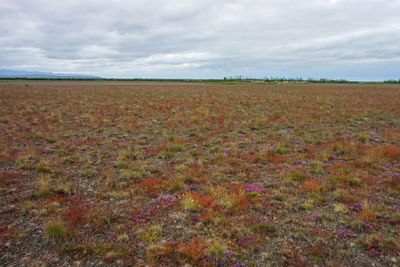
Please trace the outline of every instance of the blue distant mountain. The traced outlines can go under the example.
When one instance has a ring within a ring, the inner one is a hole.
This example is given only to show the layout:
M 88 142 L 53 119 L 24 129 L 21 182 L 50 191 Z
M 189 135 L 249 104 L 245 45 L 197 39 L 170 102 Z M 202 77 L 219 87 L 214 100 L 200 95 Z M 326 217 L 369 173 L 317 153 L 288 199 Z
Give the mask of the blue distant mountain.
M 27 71 L 5 70 L 0 70 L 0 78 L 54 78 L 61 79 L 63 78 L 70 79 L 74 78 L 79 79 L 97 79 L 102 77 L 92 75 L 78 74 L 71 74 L 57 73 L 47 72 Z

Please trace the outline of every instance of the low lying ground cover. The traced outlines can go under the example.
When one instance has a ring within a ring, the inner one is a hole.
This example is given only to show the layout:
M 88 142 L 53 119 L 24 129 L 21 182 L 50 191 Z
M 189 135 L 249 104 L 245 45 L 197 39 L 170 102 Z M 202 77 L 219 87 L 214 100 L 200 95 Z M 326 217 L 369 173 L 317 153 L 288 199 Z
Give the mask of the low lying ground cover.
M 25 81 L 21 84 L 0 84 L 0 261 L 2 265 L 21 266 L 77 264 L 88 265 L 219 266 L 250 266 L 277 265 L 306 266 L 314 265 L 393 266 L 399 263 L 400 181 L 400 87 L 396 85 L 336 85 L 332 84 L 260 85 L 161 84 L 46 83 L 30 83 Z

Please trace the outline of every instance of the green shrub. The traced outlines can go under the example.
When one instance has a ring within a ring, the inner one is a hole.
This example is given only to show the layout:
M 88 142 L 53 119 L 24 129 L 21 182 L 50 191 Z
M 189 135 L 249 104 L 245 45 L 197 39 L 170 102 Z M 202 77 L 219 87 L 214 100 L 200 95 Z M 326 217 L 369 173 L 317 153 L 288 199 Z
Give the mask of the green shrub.
M 149 228 L 145 230 L 140 231 L 139 234 L 139 238 L 142 240 L 152 241 L 156 241 L 162 238 L 162 226 L 160 225 L 154 225 Z
M 58 221 L 54 221 L 54 222 L 49 223 L 46 227 L 45 231 L 47 235 L 50 239 L 55 239 L 53 240 L 60 241 L 65 240 L 72 235 L 71 234 L 71 233 L 67 228 L 63 222 Z
M 208 253 L 211 258 L 216 259 L 221 259 L 224 257 L 225 249 L 226 249 L 224 245 L 217 241 L 213 241 L 210 245 L 209 250 L 208 248 Z
M 40 166 L 36 168 L 36 171 L 40 173 L 50 173 L 52 172 L 50 168 L 41 166 Z
M 118 162 L 116 165 L 117 168 L 120 169 L 128 169 L 129 167 L 129 165 L 125 162 Z
M 181 181 L 177 180 L 173 182 L 172 187 L 172 191 L 176 193 L 182 192 L 186 190 L 186 184 Z

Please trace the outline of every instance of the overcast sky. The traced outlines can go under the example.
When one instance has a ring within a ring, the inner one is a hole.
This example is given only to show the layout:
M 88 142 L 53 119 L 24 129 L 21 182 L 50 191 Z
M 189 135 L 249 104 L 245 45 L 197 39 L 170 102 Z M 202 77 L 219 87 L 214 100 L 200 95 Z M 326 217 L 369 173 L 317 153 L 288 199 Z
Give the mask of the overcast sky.
M 255 77 L 272 76 L 330 78 L 343 78 L 357 80 L 379 80 L 400 78 L 400 0 L 266 0 L 230 1 L 218 0 L 62 0 L 0 0 L 0 69 L 27 70 L 91 74 L 107 77 L 221 78 L 225 76 L 241 75 Z

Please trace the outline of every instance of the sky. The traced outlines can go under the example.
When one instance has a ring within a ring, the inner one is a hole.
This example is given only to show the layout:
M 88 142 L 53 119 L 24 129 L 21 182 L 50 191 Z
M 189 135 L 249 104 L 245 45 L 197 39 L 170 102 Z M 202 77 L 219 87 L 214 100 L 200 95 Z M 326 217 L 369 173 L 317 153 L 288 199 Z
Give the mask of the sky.
M 324 78 L 356 80 L 377 80 L 400 79 L 400 0 L 250 0 L 242 1 L 228 0 L 84 0 L 0 0 L 0 69 L 89 74 L 117 78 L 220 78 L 239 75 L 255 78 L 271 77 L 304 78 Z

